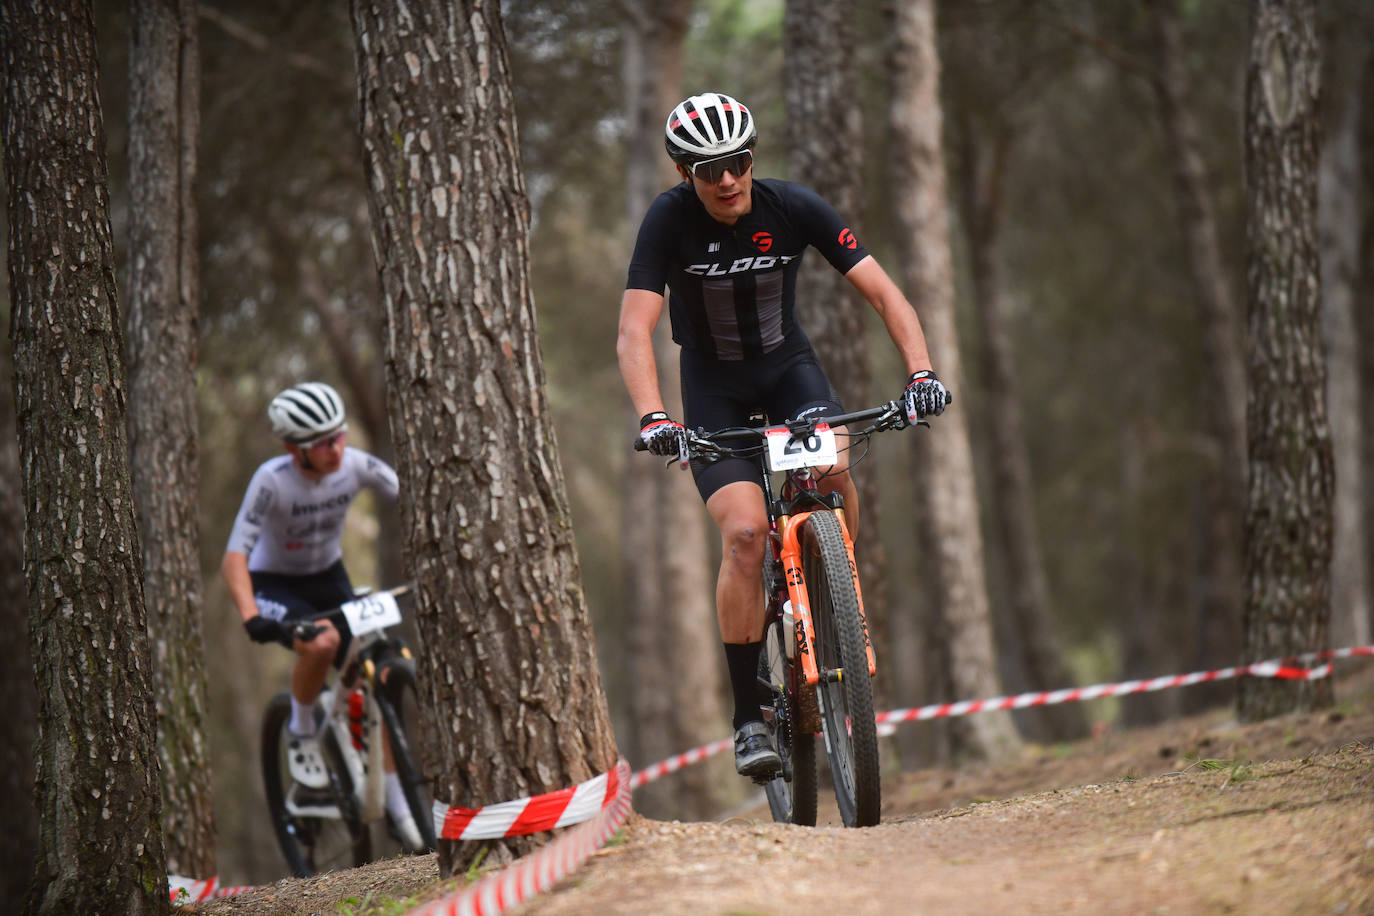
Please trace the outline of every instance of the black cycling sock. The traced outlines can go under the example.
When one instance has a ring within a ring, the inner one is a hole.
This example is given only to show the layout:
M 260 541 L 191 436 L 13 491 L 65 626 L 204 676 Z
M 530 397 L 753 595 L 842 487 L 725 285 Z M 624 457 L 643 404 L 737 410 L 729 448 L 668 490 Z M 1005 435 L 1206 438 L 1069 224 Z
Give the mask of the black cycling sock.
M 743 644 L 724 643 L 724 646 L 734 701 L 733 728 L 737 729 L 747 722 L 761 720 L 760 703 L 760 691 L 757 680 L 760 654 L 762 646 L 762 641 Z

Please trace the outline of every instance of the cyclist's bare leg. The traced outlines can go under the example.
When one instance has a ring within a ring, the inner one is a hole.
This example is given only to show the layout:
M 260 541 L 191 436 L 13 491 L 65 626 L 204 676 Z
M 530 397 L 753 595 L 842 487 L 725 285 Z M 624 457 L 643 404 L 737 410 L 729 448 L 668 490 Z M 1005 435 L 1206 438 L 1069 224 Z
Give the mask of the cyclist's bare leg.
M 843 500 L 845 525 L 852 540 L 858 541 L 859 504 L 856 486 L 848 470 L 849 456 L 847 451 L 840 451 L 835 465 L 830 468 L 817 469 L 817 489 L 824 494 L 838 492 Z M 849 440 L 845 437 L 846 427 L 836 427 L 837 439 L 841 446 Z
M 708 498 L 706 506 L 721 533 L 722 543 L 722 558 L 716 590 L 718 624 L 723 643 L 758 643 L 762 638 L 765 608 L 760 571 L 767 540 L 768 524 L 764 510 L 761 486 L 752 482 L 738 481 L 723 486 Z
M 314 702 L 322 689 L 330 667 L 338 650 L 340 635 L 337 629 L 327 620 L 316 622 L 323 629 L 309 642 L 296 640 L 293 645 L 297 657 L 291 675 L 291 695 L 301 704 L 308 705 Z

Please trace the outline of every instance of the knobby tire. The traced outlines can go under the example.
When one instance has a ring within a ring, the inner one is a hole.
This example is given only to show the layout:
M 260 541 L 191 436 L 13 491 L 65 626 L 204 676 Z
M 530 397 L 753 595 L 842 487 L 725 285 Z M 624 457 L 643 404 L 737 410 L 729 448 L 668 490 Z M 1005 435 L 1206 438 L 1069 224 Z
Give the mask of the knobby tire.
M 814 651 L 821 672 L 843 670 L 843 679 L 832 683 L 823 678 L 816 688 L 822 709 L 822 724 L 832 780 L 843 824 L 850 827 L 874 826 L 880 820 L 881 786 L 871 678 L 868 667 L 864 629 L 851 566 L 838 518 L 830 511 L 816 511 L 808 517 L 803 545 L 803 570 L 815 632 Z
M 377 701 L 389 739 L 394 766 L 405 795 L 406 801 L 428 852 L 437 848 L 432 807 L 431 783 L 424 775 L 418 741 L 421 734 L 418 698 L 414 670 L 409 662 L 393 661 L 379 676 L 376 683 Z

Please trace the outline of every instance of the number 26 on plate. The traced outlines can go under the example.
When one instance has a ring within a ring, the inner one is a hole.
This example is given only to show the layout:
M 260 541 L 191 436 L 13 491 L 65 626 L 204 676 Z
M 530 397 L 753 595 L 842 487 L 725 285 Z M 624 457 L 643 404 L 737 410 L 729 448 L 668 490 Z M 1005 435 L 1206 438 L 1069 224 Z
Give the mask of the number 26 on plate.
M 774 471 L 786 471 L 804 467 L 829 466 L 837 462 L 836 433 L 826 424 L 818 424 L 813 433 L 806 437 L 795 437 L 785 426 L 767 431 L 770 469 Z

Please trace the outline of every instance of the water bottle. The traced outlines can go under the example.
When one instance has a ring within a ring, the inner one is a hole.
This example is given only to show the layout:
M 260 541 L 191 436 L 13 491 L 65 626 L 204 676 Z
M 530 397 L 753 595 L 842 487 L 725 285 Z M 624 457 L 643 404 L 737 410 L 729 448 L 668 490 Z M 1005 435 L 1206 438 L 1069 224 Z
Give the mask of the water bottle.
M 355 688 L 350 694 L 348 700 L 349 726 L 353 747 L 360 751 L 365 749 L 364 734 L 364 723 L 365 699 L 361 690 Z

